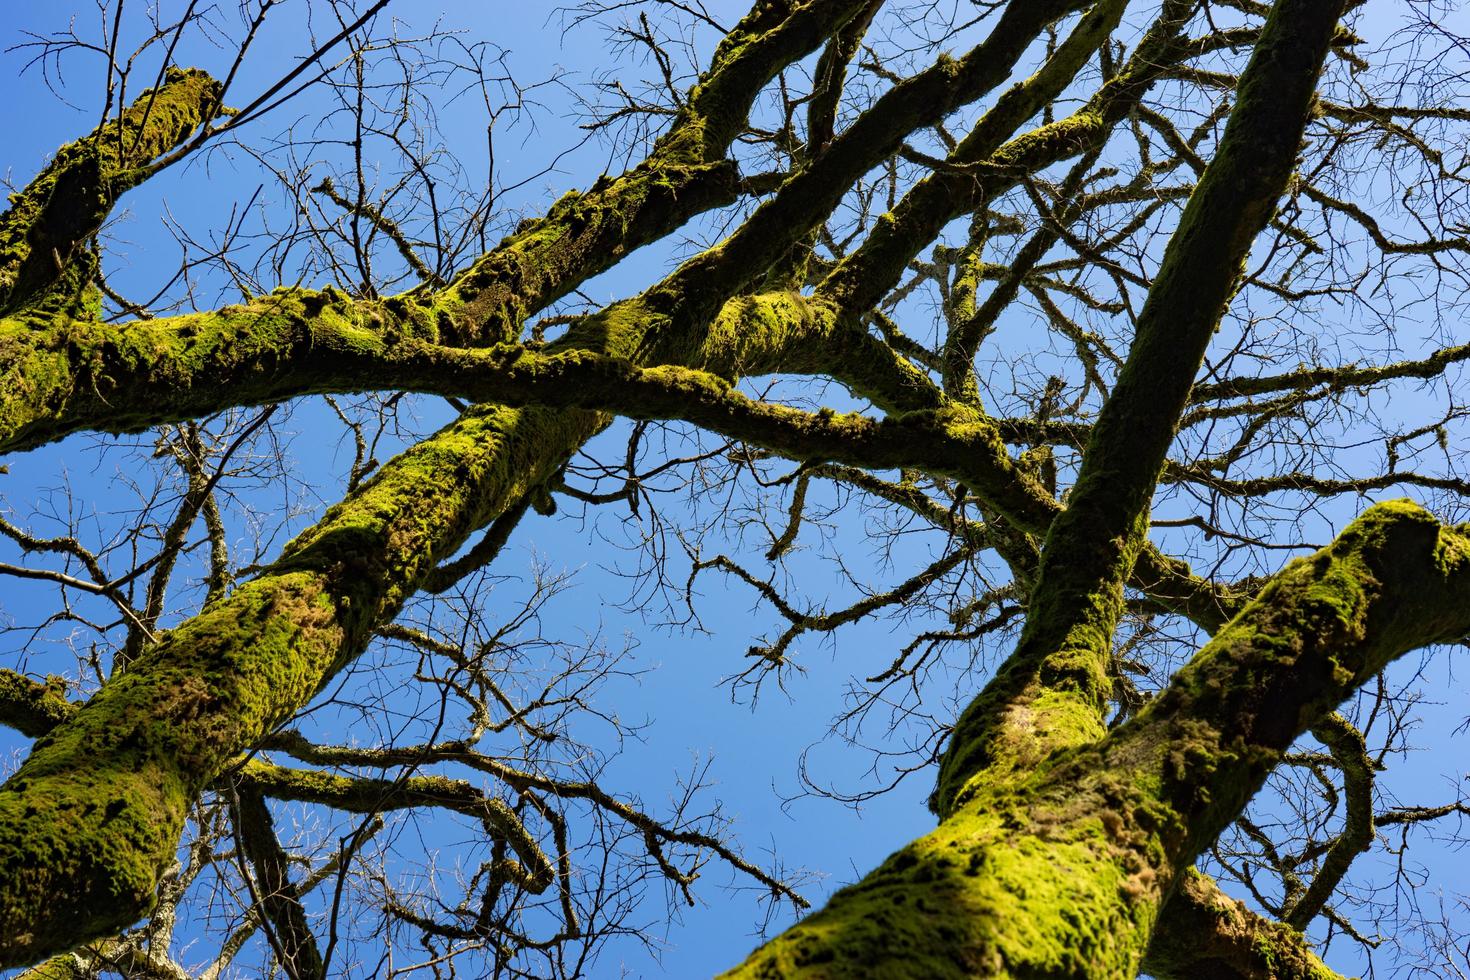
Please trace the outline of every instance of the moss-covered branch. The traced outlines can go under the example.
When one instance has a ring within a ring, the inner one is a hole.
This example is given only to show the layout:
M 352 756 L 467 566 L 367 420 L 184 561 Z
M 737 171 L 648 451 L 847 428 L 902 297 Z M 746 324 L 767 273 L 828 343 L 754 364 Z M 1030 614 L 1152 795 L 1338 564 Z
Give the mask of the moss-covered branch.
M 670 128 L 643 162 L 618 177 L 603 177 L 588 190 L 566 194 L 542 217 L 526 223 L 461 275 L 438 299 L 443 339 L 460 345 L 514 341 L 525 318 L 569 293 L 587 279 L 607 269 L 638 248 L 671 232 L 697 213 L 735 201 L 740 189 L 738 171 L 725 154 L 745 125 L 749 109 L 762 88 L 781 70 L 817 48 L 864 6 L 866 0 L 777 0 L 756 4 L 716 48 L 710 66 L 687 95 Z
M 481 822 L 490 838 L 505 841 L 522 862 L 506 871 L 521 886 L 538 893 L 553 884 L 557 869 L 509 805 L 463 780 L 431 775 L 406 776 L 395 779 L 353 777 L 324 772 L 305 771 L 253 760 L 241 769 L 238 779 L 249 791 L 276 799 L 323 804 L 342 811 L 369 814 L 418 807 L 435 807 L 461 813 Z
M 1027 3 L 1006 4 L 986 38 L 961 58 L 942 57 L 933 66 L 897 84 L 826 146 L 820 155 L 798 171 L 727 240 L 693 258 L 665 282 L 665 301 L 695 318 L 712 316 L 723 298 L 763 274 L 824 221 L 854 181 L 897 151 L 906 137 L 916 128 L 934 124 L 956 109 L 973 102 L 1002 83 L 1035 39 L 1054 21 L 1087 5 L 1084 0 L 1033 0 Z M 1083 23 L 1103 23 L 1121 13 L 1122 1 L 1099 3 Z M 1101 43 L 1107 32 L 1094 30 L 1088 35 L 1091 43 Z M 852 307 L 854 314 L 865 312 L 866 307 Z
M 1388 380 L 1407 378 L 1431 379 L 1442 376 L 1450 366 L 1470 359 L 1470 343 L 1439 349 L 1426 358 L 1369 366 L 1350 365 L 1334 367 L 1300 367 L 1293 371 L 1272 375 L 1241 376 L 1196 385 L 1191 391 L 1191 402 L 1195 403 L 1283 392 L 1300 392 L 1320 387 L 1333 391 L 1372 386 Z
M 1354 860 L 1370 848 L 1374 840 L 1373 787 L 1377 766 L 1368 751 L 1363 734 L 1338 712 L 1332 712 L 1312 728 L 1313 734 L 1326 746 L 1343 773 L 1345 804 L 1344 825 L 1327 849 L 1309 887 L 1284 909 L 1282 917 L 1286 924 L 1304 931 L 1325 907 Z
M 95 944 L 73 953 L 63 954 L 15 976 L 13 980 L 94 980 L 105 970 L 114 970 L 132 980 L 192 980 L 189 974 L 171 960 L 144 951 L 136 938 L 125 942 L 111 941 Z
M 1249 911 L 1244 904 L 1223 894 L 1210 878 L 1191 868 L 1182 875 L 1162 911 L 1143 962 L 1143 971 L 1160 980 L 1343 980 L 1342 976 L 1322 963 L 1300 932 L 1286 925 L 1265 919 Z
M 77 707 L 65 698 L 66 686 L 64 679 L 57 677 L 49 678 L 44 685 L 8 669 L 0 669 L 0 723 L 32 738 L 40 736 L 71 716 Z
M 838 893 L 825 908 L 765 945 L 730 977 L 1019 977 L 1132 978 L 1140 968 L 1162 906 L 1202 850 L 1234 819 L 1294 741 L 1394 658 L 1410 650 L 1470 633 L 1470 537 L 1405 500 L 1371 508 L 1324 550 L 1288 565 L 1139 715 L 1095 743 L 1042 760 L 1033 771 L 974 778 L 964 798 L 936 830 L 899 851 L 857 884 Z
M 0 218 L 0 316 L 43 303 L 48 294 L 63 304 L 78 300 L 96 273 L 95 257 L 87 253 L 87 241 L 95 235 L 121 195 L 151 175 L 150 162 L 183 143 L 198 128 L 220 113 L 220 84 L 200 70 L 169 69 L 161 87 L 144 92 L 136 102 L 86 137 L 61 148 L 53 159 L 25 189 L 11 196 L 10 207 Z
M 673 844 L 693 845 L 707 850 L 770 890 L 771 894 L 790 900 L 798 908 L 806 908 L 808 903 L 789 886 L 744 858 L 720 837 L 693 828 L 666 826 L 647 813 L 622 800 L 592 780 L 558 779 L 527 769 L 522 769 L 458 743 L 374 748 L 315 745 L 292 729 L 274 734 L 263 743 L 266 749 L 283 752 L 307 764 L 372 768 L 437 763 L 454 763 L 487 773 L 519 793 L 537 793 L 566 800 L 585 800 L 662 845 Z
M 470 398 L 515 397 L 495 390 L 508 363 L 541 363 L 516 344 L 467 349 L 448 348 L 438 303 L 409 295 L 381 301 L 354 301 L 331 290 L 286 289 L 215 311 L 109 326 L 71 317 L 0 319 L 0 453 L 28 449 L 79 431 L 129 432 L 244 405 L 268 403 L 302 395 L 394 388 Z M 883 405 L 932 409 L 941 406 L 943 397 L 924 374 L 908 366 L 879 340 L 852 333 L 827 304 L 791 292 L 778 291 L 729 300 L 709 319 L 676 334 L 663 330 L 654 344 L 643 341 L 646 330 L 665 321 L 642 298 L 619 304 L 584 322 L 570 336 L 546 349 L 547 354 L 593 352 L 700 367 L 728 378 L 778 372 L 820 374 L 834 363 L 847 362 L 846 373 L 865 379 L 861 390 Z
M 304 704 L 365 645 L 374 626 L 390 618 L 432 568 L 458 548 L 468 534 L 555 473 L 564 458 L 551 447 L 575 447 L 597 430 L 601 421 L 587 413 L 480 409 L 469 413 L 435 436 L 406 452 L 291 544 L 273 565 L 170 633 L 66 721 L 38 741 L 23 766 L 0 790 L 0 965 L 18 965 L 118 931 L 151 908 L 157 880 L 171 860 L 190 804 L 237 756 Z

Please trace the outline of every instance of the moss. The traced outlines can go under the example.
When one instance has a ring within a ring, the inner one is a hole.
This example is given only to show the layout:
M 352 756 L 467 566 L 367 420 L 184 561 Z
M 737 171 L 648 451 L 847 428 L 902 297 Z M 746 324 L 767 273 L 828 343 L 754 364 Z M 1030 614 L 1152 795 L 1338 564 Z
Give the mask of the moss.
M 436 316 L 442 315 L 444 341 L 466 346 L 516 341 L 527 316 L 566 295 L 578 283 L 612 266 L 632 251 L 670 231 L 693 214 L 734 201 L 738 188 L 736 169 L 730 161 L 690 164 L 671 161 L 656 153 L 646 164 L 584 193 L 572 192 L 557 200 L 544 217 L 524 225 L 455 281 L 433 304 Z
M 839 328 L 838 312 L 827 304 L 787 289 L 733 298 L 723 305 L 695 346 L 683 352 L 682 362 L 733 377 L 754 374 L 769 373 L 772 369 L 801 373 L 814 366 L 803 359 L 803 352 L 825 352 L 827 339 Z M 674 354 L 660 349 L 657 355 L 661 358 Z
M 233 596 L 175 630 L 94 697 L 83 710 L 36 742 L 25 763 L 0 792 L 0 965 L 15 965 L 127 926 L 151 908 L 156 881 L 171 861 L 190 804 L 240 749 L 262 735 L 315 693 L 344 639 L 322 581 L 306 574 L 285 574 L 245 584 Z
M 14 980 L 91 980 L 92 974 L 90 967 L 86 966 L 73 955 L 67 954 L 62 956 L 55 957 L 17 976 Z
M 1200 977 L 1268 977 L 1272 980 L 1343 980 L 1317 958 L 1306 939 L 1293 929 L 1250 913 L 1243 904 L 1224 895 L 1210 879 L 1191 867 L 1180 878 L 1179 883 L 1161 916 L 1144 963 L 1145 971 L 1161 980 L 1189 980 Z
M 963 751 L 946 770 L 936 791 L 936 804 L 945 807 L 937 812 L 946 812 L 960 805 L 1006 773 L 1021 773 L 1033 771 L 1059 750 L 1094 741 L 1106 733 L 1095 705 L 1068 690 L 1050 689 L 1037 686 L 1027 698 L 1017 699 L 1001 709 L 1006 715 L 992 739 L 984 744 L 983 763 L 978 760 L 962 765 Z M 963 729 L 957 729 L 959 738 L 965 737 Z
M 48 676 L 44 685 L 7 669 L 0 669 L 0 722 L 32 738 L 39 737 L 72 715 L 76 707 L 66 699 L 67 682 L 61 676 Z
M 1023 634 L 1013 655 L 958 719 L 941 765 L 932 804 L 942 817 L 962 802 L 976 774 L 983 772 L 1003 773 L 1031 765 L 1038 757 L 1093 741 L 1103 733 L 1103 719 L 1111 687 L 1108 671 L 1114 631 L 1124 608 L 1122 590 L 1144 537 L 1139 522 L 1126 537 L 1098 531 L 1098 521 L 1086 519 L 1075 501 L 1056 521 L 1048 536 Z
M 987 791 L 930 833 L 896 853 L 857 884 L 837 893 L 825 907 L 764 947 L 726 977 L 941 978 L 954 977 L 1070 977 L 1133 976 L 1150 927 L 1159 884 L 1135 858 L 1102 807 L 1087 819 L 1066 822 L 1054 803 L 1011 791 Z
M 323 290 L 279 289 L 245 303 L 215 311 L 111 325 L 65 316 L 27 316 L 0 320 L 0 360 L 5 367 L 0 386 L 0 449 L 31 447 L 87 426 L 113 432 L 138 431 L 158 422 L 203 415 L 224 407 L 264 402 L 317 390 L 342 390 L 331 375 L 358 369 L 435 335 L 438 328 L 429 307 L 406 298 L 392 303 L 353 301 L 331 287 Z M 360 374 L 353 384 L 363 388 L 366 378 Z M 167 400 L 158 399 L 159 389 L 170 392 Z
M 286 548 L 279 562 L 164 637 L 69 720 L 39 741 L 20 771 L 0 791 L 0 966 L 18 965 L 130 924 L 149 910 L 157 877 L 172 859 L 188 805 L 235 757 L 311 699 L 331 675 L 364 647 L 372 624 L 387 620 L 434 565 L 457 549 L 471 531 L 550 476 L 568 453 L 603 423 L 591 414 L 488 409 L 472 412 L 403 455 Z
M 745 128 L 751 100 L 782 68 L 823 44 L 864 6 L 867 0 L 811 5 L 794 4 L 785 0 L 768 0 L 757 4 L 719 41 L 708 68 L 686 97 L 684 107 L 667 134 L 656 143 L 654 155 L 666 159 L 696 163 L 717 160 L 727 152 L 729 145 Z
M 101 297 L 90 284 L 97 262 L 84 243 L 95 234 L 121 194 L 149 176 L 148 163 L 180 143 L 219 112 L 220 85 L 205 73 L 194 70 L 171 69 L 159 89 L 145 91 L 132 106 L 85 138 L 62 147 L 44 170 L 22 191 L 11 196 L 9 210 L 0 217 L 0 315 L 33 306 L 95 316 Z

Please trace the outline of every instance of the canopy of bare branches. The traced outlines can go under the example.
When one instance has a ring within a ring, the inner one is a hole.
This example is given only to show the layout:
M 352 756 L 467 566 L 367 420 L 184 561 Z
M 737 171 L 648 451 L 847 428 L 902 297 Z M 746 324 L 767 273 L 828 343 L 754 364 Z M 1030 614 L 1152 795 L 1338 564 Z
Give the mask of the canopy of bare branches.
M 9 33 L 11 68 L 86 114 L 40 168 L 12 158 L 10 208 L 0 215 L 0 451 L 16 472 L 0 478 L 0 721 L 18 749 L 0 788 L 0 964 L 28 977 L 605 976 L 683 907 L 747 891 L 739 914 L 769 926 L 733 977 L 1331 978 L 1346 972 L 1446 976 L 1470 972 L 1470 900 L 1426 869 L 1464 837 L 1463 735 L 1425 735 L 1419 693 L 1470 633 L 1470 432 L 1463 316 L 1470 280 L 1470 21 L 1439 0 L 760 0 L 747 10 L 698 0 L 597 0 L 488 20 L 405 0 L 96 1 L 83 18 Z M 811 715 L 861 778 L 837 778 L 804 756 L 749 758 L 736 730 L 720 761 L 768 773 L 835 809 L 922 784 L 931 813 L 912 808 L 906 844 L 844 889 L 824 891 L 757 827 L 733 828 L 704 763 L 679 780 L 627 779 L 642 730 L 618 699 L 655 664 L 636 648 L 707 634 L 722 661 L 698 694 L 761 707 L 781 690 Z M 511 540 L 566 525 L 594 551 L 531 557 Z M 1450 781 L 1398 778 L 1409 750 L 1424 749 Z M 197 220 L 158 203 L 172 186 L 215 209 Z M 590 66 L 553 64 L 560 37 L 595 51 Z M 559 568 L 601 565 L 595 603 Z M 628 610 L 626 641 L 604 627 L 602 603 Z M 60 459 L 112 476 L 62 483 Z

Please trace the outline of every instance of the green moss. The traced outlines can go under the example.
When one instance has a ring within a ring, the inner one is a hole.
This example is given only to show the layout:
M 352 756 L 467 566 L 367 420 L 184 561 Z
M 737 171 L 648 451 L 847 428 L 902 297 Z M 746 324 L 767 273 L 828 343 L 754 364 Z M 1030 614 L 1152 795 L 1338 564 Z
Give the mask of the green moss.
M 170 69 L 161 88 L 145 91 L 133 105 L 89 136 L 61 148 L 44 170 L 22 191 L 10 196 L 10 209 L 0 217 L 0 315 L 29 307 L 96 316 L 101 297 L 91 285 L 97 262 L 85 242 L 96 233 L 121 194 L 150 176 L 146 164 L 180 143 L 219 112 L 220 85 L 200 70 Z
M 47 961 L 17 976 L 14 980 L 91 980 L 91 970 L 70 953 Z
M 400 457 L 291 544 L 271 568 L 165 636 L 77 713 L 38 742 L 22 768 L 0 791 L 0 966 L 18 965 L 135 922 L 151 906 L 153 885 L 172 857 L 189 802 L 243 751 L 311 699 L 333 673 L 364 647 L 372 624 L 389 620 L 434 564 L 454 552 L 470 532 L 555 473 L 563 457 L 554 447 L 570 452 L 603 423 L 591 414 L 488 409 L 472 412 Z
M 66 698 L 67 683 L 63 677 L 49 676 L 43 685 L 11 670 L 0 669 L 0 719 L 8 726 L 30 737 L 39 737 L 71 716 L 76 709 Z
M 765 946 L 726 977 L 936 978 L 1003 977 L 1087 978 L 1134 975 L 1151 922 L 1158 881 L 1118 835 L 1120 822 L 1109 823 L 1105 807 L 1083 820 L 1064 823 L 1056 805 L 1013 793 L 988 791 L 934 830 L 895 854 L 857 884 L 837 893 L 827 906 Z
M 470 269 L 432 302 L 444 342 L 467 345 L 515 342 L 527 317 L 563 296 L 588 277 L 608 268 L 632 251 L 670 231 L 689 216 L 733 200 L 738 192 L 735 166 L 727 161 L 691 164 L 672 161 L 656 152 L 648 161 L 623 176 L 599 184 L 585 193 L 570 192 L 557 201 L 544 217 L 525 224 Z
M 1131 534 L 1121 537 L 1097 529 L 1097 520 L 1088 518 L 1075 501 L 1053 524 L 1043 555 L 1025 627 L 1015 653 L 958 719 L 941 766 L 932 803 L 942 817 L 962 802 L 975 776 L 982 772 L 1002 773 L 1034 764 L 1037 757 L 1091 742 L 1100 736 L 1112 681 L 1108 673 L 1114 633 L 1123 609 L 1122 589 L 1144 538 L 1137 519 Z
M 948 808 L 958 806 L 1007 773 L 1031 772 L 1060 750 L 1092 742 L 1104 735 L 1106 731 L 1095 705 L 1088 700 L 1077 697 L 1074 691 L 1037 687 L 1030 698 L 1017 699 L 1003 709 L 1008 714 L 984 748 L 983 771 L 976 771 L 976 763 L 950 766 L 942 779 L 959 780 L 962 774 L 971 772 L 959 786 L 942 782 L 936 790 L 936 798 L 947 801 Z
M 1144 971 L 1162 980 L 1191 980 L 1201 976 L 1268 977 L 1272 980 L 1344 980 L 1320 962 L 1305 938 L 1294 929 L 1250 913 L 1243 904 L 1225 896 L 1210 879 L 1190 867 L 1182 876 L 1161 916 L 1144 963 Z
M 365 386 L 368 382 L 364 369 L 437 334 L 431 308 L 410 299 L 380 303 L 352 300 L 330 287 L 324 290 L 284 289 L 217 311 L 111 325 L 65 316 L 28 316 L 0 320 L 0 446 L 7 450 L 35 445 L 88 426 L 112 432 L 140 430 L 156 423 L 201 415 L 229 406 L 268 402 L 317 390 L 342 390 L 342 381 L 331 381 L 333 373 L 364 371 L 348 385 Z M 169 391 L 168 414 L 160 414 L 159 390 Z

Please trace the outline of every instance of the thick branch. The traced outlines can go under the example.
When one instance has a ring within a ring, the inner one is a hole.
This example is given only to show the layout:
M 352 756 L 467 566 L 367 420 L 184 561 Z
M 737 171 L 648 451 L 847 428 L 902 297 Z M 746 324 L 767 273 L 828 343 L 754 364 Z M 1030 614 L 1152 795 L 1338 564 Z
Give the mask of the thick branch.
M 298 770 L 254 760 L 244 766 L 239 776 L 250 791 L 278 799 L 321 804 L 352 813 L 373 814 L 406 808 L 431 806 L 458 812 L 481 822 L 489 836 L 506 841 L 523 862 L 514 875 L 518 884 L 538 893 L 551 885 L 556 876 L 555 867 L 509 805 L 465 781 L 439 776 L 406 776 L 391 780 Z
M 1034 772 L 976 776 L 965 799 L 936 830 L 903 849 L 815 914 L 762 948 L 731 976 L 1017 977 L 1132 978 L 1140 967 L 1161 907 L 1201 851 L 1236 817 L 1294 741 L 1394 658 L 1426 644 L 1456 640 L 1470 631 L 1470 535 L 1444 526 L 1410 501 L 1372 507 L 1323 551 L 1288 565 L 1142 712 L 1098 742 L 1042 761 Z
M 363 649 L 375 625 L 392 617 L 417 584 L 470 533 L 557 471 L 563 459 L 554 446 L 576 447 L 602 424 L 585 412 L 475 410 L 398 458 L 291 544 L 277 562 L 149 649 L 71 718 L 38 741 L 23 766 L 0 790 L 0 965 L 18 965 L 118 931 L 152 907 L 155 884 L 172 857 L 191 801 L 245 750 L 307 702 L 338 669 Z
M 48 678 L 47 684 L 41 684 L 8 669 L 0 669 L 0 723 L 32 738 L 40 737 L 73 714 L 77 708 L 65 698 L 66 683 L 60 678 Z
M 191 133 L 220 113 L 220 84 L 199 70 L 170 69 L 161 88 L 147 91 L 116 120 L 109 121 L 87 137 L 66 146 L 24 190 L 11 197 L 11 208 L 0 216 L 0 315 L 7 315 L 37 303 L 48 293 L 60 291 L 80 294 L 95 272 L 95 260 L 89 256 L 77 263 L 88 239 L 96 234 L 120 196 L 152 174 L 147 164 L 187 140 Z
M 1292 927 L 1266 920 L 1249 911 L 1244 904 L 1223 894 L 1210 878 L 1191 868 L 1183 874 L 1162 912 L 1143 963 L 1143 971 L 1160 980 L 1342 980 L 1342 976 L 1326 967 L 1312 951 L 1304 937 Z

